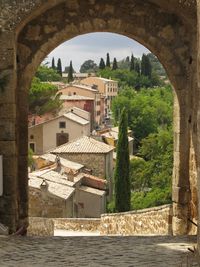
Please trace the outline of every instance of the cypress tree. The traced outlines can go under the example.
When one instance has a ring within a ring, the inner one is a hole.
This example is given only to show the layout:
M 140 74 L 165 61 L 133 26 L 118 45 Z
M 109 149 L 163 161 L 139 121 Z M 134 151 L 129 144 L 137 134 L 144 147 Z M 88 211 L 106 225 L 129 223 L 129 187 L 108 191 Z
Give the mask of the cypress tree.
M 62 75 L 62 65 L 61 60 L 59 57 L 57 64 L 57 69 L 58 75 L 59 73 L 61 77 Z
M 148 77 L 149 78 L 151 78 L 152 71 L 152 67 L 148 56 L 144 54 L 143 53 L 141 64 L 141 74 Z
M 135 62 L 133 54 L 131 56 L 130 69 L 130 71 L 134 71 L 135 69 Z
M 115 57 L 113 61 L 112 71 L 113 70 L 119 69 L 118 68 L 117 61 Z
M 138 61 L 136 61 L 135 66 L 135 70 L 140 76 L 140 65 Z
M 117 154 L 115 171 L 114 175 L 115 187 L 115 210 L 118 212 L 130 211 L 130 206 L 131 192 L 130 188 L 129 167 L 129 148 L 128 141 L 127 126 L 128 122 L 127 117 L 127 112 L 125 108 L 124 107 L 120 116 L 119 129 L 119 134 L 117 146 Z
M 130 60 L 129 56 L 127 56 L 125 61 L 129 63 L 130 61 Z
M 150 79 L 152 75 L 152 66 L 149 58 L 147 54 L 146 56 L 146 61 L 147 71 L 147 75 Z
M 68 74 L 68 83 L 72 82 L 73 80 L 73 70 L 72 61 L 70 61 L 70 64 Z
M 110 68 L 110 57 L 108 52 L 107 54 L 106 63 L 106 67 Z
M 53 56 L 52 60 L 52 64 L 51 68 L 54 69 L 56 69 L 55 64 L 55 60 Z
M 105 69 L 105 63 L 103 58 L 101 58 L 99 65 L 99 69 L 102 69 L 100 70 Z

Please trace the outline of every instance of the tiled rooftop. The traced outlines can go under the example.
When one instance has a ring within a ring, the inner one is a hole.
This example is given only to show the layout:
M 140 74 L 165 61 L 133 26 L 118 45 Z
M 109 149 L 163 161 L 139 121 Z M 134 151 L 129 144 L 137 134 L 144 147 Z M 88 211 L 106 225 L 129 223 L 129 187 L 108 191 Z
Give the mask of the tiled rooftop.
M 29 175 L 29 186 L 35 188 L 40 189 L 40 185 L 41 185 L 44 179 L 48 184 L 48 191 L 54 195 L 64 199 L 68 199 L 72 194 L 75 190 L 76 189 L 71 186 L 69 181 L 65 182 L 61 178 L 61 183 L 59 183 L 59 174 L 55 174 L 57 173 L 54 171 L 50 171 L 50 172 L 41 174 L 42 173 L 40 172 L 30 174 Z M 39 173 L 42 175 L 38 176 L 37 177 L 37 173 L 39 174 Z M 72 185 L 74 184 L 72 183 L 71 183 Z
M 67 112 L 69 113 L 65 113 L 64 116 L 65 117 L 69 119 L 82 125 L 86 125 L 89 124 L 89 121 L 85 119 L 84 119 L 81 117 L 77 115 L 72 112 Z
M 81 100 L 94 100 L 94 98 L 84 96 L 78 95 L 70 95 L 72 96 L 62 94 L 60 97 L 60 100 L 70 100 L 68 101 L 72 100 L 76 101 Z
M 103 133 L 102 136 L 109 138 L 114 138 L 112 139 L 118 140 L 118 137 L 119 133 L 114 131 L 108 131 L 110 132 Z M 135 139 L 129 136 L 128 137 L 129 142 L 133 140 Z
M 50 152 L 56 154 L 69 153 L 83 153 L 100 154 L 104 154 L 114 150 L 114 147 L 113 147 L 102 142 L 96 140 L 90 137 L 84 136 L 80 138 L 79 138 L 74 141 L 68 143 L 58 147 Z
M 93 188 L 86 186 L 82 186 L 81 185 L 80 190 L 93 194 L 101 196 L 105 195 L 106 192 L 103 190 L 101 190 Z
M 60 162 L 62 166 L 73 170 L 77 171 L 83 168 L 84 166 L 81 164 L 74 162 L 68 160 L 61 157 L 60 158 Z M 41 158 L 45 160 L 50 162 L 55 163 L 56 157 L 56 155 L 49 153 L 47 154 L 46 154 L 39 156 Z

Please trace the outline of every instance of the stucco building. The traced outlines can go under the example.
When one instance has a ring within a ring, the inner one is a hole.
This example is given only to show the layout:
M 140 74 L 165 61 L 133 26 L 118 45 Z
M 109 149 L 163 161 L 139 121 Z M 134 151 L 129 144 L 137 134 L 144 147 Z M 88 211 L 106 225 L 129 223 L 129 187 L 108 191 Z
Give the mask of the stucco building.
M 104 110 L 105 117 L 109 117 L 111 110 L 111 104 L 113 99 L 117 96 L 118 92 L 118 82 L 114 80 L 110 79 L 107 79 L 99 77 L 89 77 L 82 80 L 81 83 L 85 84 L 90 85 L 98 89 L 100 93 L 104 95 L 105 97 L 105 105 Z
M 45 122 L 29 127 L 29 133 L 28 131 L 29 141 L 29 146 L 35 154 L 43 154 L 49 150 L 75 139 L 81 136 L 90 135 L 90 122 L 71 111 L 69 112 Z
M 112 188 L 113 166 L 113 153 L 114 147 L 111 146 L 87 136 L 82 137 L 77 139 L 73 141 L 63 145 L 51 151 L 51 153 L 58 155 L 69 160 L 77 162 L 83 165 L 90 170 L 92 174 L 108 181 L 109 193 L 110 198 L 112 194 Z
M 104 142 L 110 145 L 115 147 L 116 148 L 117 146 L 119 131 L 118 127 L 113 127 L 115 128 L 111 128 L 106 130 L 102 133 L 99 135 L 102 136 Z M 129 135 L 128 136 L 129 150 L 129 154 L 132 155 L 133 155 L 134 138 Z
M 97 125 L 101 124 L 104 114 L 101 114 L 102 110 L 102 106 L 101 108 L 102 103 L 101 99 L 104 98 L 103 96 L 96 88 L 89 85 L 77 84 L 72 84 L 59 91 L 59 93 L 62 93 L 63 95 L 72 96 L 78 95 L 80 96 L 92 98 L 94 101 L 94 121 L 95 125 Z M 64 98 L 64 96 L 61 97 Z
M 29 174 L 29 216 L 34 217 L 64 218 L 77 217 L 101 217 L 99 216 L 106 211 L 106 182 L 93 176 L 82 173 L 77 175 L 70 172 L 60 172 L 55 168 L 50 168 L 37 171 Z
M 61 102 L 62 100 L 62 106 L 63 106 L 62 110 L 66 110 L 65 111 L 70 109 L 73 108 L 74 113 L 76 109 L 74 108 L 79 108 L 79 109 L 87 111 L 89 114 L 90 112 L 90 116 L 91 132 L 94 128 L 95 112 L 94 100 L 95 102 L 94 98 L 78 95 L 67 95 L 63 94 L 60 97 Z
M 29 216 L 34 217 L 47 217 L 51 218 L 62 217 L 74 217 L 74 210 L 73 206 L 74 204 L 74 200 L 75 188 L 73 188 L 73 183 L 69 181 L 62 175 L 52 169 L 34 172 L 29 174 Z

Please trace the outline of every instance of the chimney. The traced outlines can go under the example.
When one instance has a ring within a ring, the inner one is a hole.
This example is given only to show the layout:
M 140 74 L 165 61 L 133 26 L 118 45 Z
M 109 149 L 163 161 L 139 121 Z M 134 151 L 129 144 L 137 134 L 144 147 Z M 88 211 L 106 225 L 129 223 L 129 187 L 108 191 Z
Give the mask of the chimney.
M 49 185 L 48 184 L 44 178 L 43 181 L 40 186 L 41 191 L 43 192 L 47 192 L 48 190 Z
M 55 162 L 57 166 L 56 165 L 56 170 L 57 172 L 61 172 L 61 168 L 62 170 L 61 166 L 62 168 L 59 155 L 56 155 L 56 157 Z
M 74 182 L 74 174 L 72 170 L 71 169 L 67 175 L 67 177 L 70 182 Z

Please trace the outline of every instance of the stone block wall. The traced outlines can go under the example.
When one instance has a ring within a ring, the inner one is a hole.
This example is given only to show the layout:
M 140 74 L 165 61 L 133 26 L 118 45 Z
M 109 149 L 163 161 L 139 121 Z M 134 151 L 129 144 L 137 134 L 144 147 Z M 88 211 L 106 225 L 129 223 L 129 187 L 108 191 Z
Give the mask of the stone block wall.
M 62 198 L 57 197 L 49 192 L 43 192 L 40 190 L 36 188 L 29 187 L 29 216 L 34 217 L 45 217 L 49 218 L 66 217 L 72 217 L 73 215 L 73 196 L 69 198 L 66 200 Z
M 101 217 L 101 225 L 100 234 L 103 235 L 168 235 L 172 234 L 172 205 L 163 205 L 165 206 L 156 207 L 148 209 L 138 210 L 140 211 L 134 211 L 122 213 L 108 214 L 103 214 Z
M 61 155 L 62 157 L 72 161 L 77 162 L 84 165 L 85 167 L 93 170 L 93 172 L 92 174 L 99 177 L 104 178 L 106 174 L 105 171 L 105 155 L 103 154 L 79 154 L 71 153 L 73 154 L 67 153 L 69 154 L 63 154 Z
M 191 146 L 190 151 L 190 156 L 189 167 L 190 173 L 189 178 L 190 176 L 190 190 L 191 194 L 190 203 L 190 213 L 188 217 L 194 222 L 197 224 L 198 220 L 198 201 L 197 188 L 198 190 L 197 183 L 197 171 L 195 154 L 193 146 Z M 189 226 L 188 233 L 191 234 L 197 234 L 197 228 L 194 224 L 190 223 Z
M 100 230 L 100 224 L 101 220 L 99 219 L 95 219 L 71 218 L 55 218 L 57 219 L 53 219 L 54 223 L 55 229 L 59 229 L 71 231 L 84 231 L 95 232 L 99 232 Z
M 28 232 L 28 236 L 53 236 L 54 234 L 54 223 L 53 219 L 45 218 L 33 217 L 29 217 L 29 223 Z

